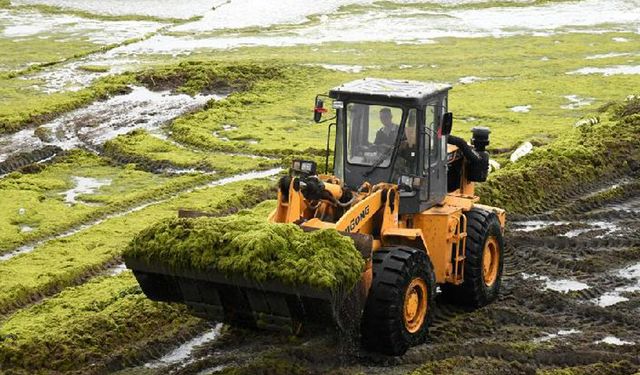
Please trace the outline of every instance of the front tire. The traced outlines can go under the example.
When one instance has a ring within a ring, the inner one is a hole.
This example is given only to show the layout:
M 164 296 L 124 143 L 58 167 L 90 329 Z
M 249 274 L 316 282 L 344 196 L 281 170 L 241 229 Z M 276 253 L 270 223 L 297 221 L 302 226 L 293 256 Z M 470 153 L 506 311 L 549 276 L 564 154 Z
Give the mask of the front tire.
M 461 285 L 446 284 L 442 286 L 443 294 L 449 302 L 478 308 L 486 305 L 497 299 L 500 290 L 503 267 L 503 252 L 504 244 L 500 222 L 495 214 L 485 210 L 474 208 L 466 213 L 467 221 L 467 235 L 465 253 L 464 280 Z
M 383 248 L 373 253 L 373 280 L 364 311 L 362 323 L 362 340 L 366 349 L 390 355 L 402 355 L 412 346 L 420 344 L 425 341 L 432 318 L 432 313 L 435 306 L 435 277 L 430 260 L 424 250 L 401 246 Z

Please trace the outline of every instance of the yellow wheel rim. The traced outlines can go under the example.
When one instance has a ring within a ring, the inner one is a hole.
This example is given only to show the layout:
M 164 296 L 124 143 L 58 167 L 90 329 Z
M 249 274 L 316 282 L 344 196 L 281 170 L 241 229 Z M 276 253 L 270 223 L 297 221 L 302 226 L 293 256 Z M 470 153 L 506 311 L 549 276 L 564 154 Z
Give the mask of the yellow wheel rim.
M 492 286 L 496 281 L 498 275 L 499 261 L 500 261 L 499 244 L 497 238 L 494 236 L 490 236 L 487 240 L 484 247 L 483 254 L 483 275 L 484 281 L 486 286 Z
M 426 315 L 428 306 L 427 305 L 427 286 L 425 281 L 421 278 L 414 278 L 406 289 L 404 301 L 404 323 L 407 330 L 411 333 L 417 332 L 423 325 Z

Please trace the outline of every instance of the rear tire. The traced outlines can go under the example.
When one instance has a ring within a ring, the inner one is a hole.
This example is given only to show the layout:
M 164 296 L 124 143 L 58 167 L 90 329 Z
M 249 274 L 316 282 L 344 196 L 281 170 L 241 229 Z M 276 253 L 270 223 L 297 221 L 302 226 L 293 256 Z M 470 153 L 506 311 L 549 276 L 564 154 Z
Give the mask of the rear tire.
M 476 308 L 484 306 L 497 299 L 500 290 L 503 267 L 503 253 L 504 243 L 500 223 L 495 214 L 485 210 L 474 208 L 465 214 L 467 218 L 467 234 L 465 252 L 464 281 L 461 285 L 443 284 L 442 288 L 443 294 L 447 301 Z
M 373 280 L 364 311 L 362 323 L 362 339 L 364 347 L 369 350 L 390 355 L 402 355 L 412 346 L 420 344 L 425 341 L 432 318 L 432 313 L 435 306 L 435 277 L 430 260 L 424 250 L 401 246 L 383 248 L 373 253 Z

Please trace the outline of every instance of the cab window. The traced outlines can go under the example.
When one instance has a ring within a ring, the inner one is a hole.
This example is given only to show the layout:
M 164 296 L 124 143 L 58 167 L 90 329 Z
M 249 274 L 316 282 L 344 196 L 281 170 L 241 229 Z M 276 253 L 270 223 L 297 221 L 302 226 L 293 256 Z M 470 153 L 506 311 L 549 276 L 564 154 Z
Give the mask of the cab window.
M 425 135 L 424 144 L 429 147 L 425 152 L 425 168 L 429 168 L 429 162 L 433 164 L 438 162 L 438 151 L 437 142 L 441 140 L 438 139 L 439 121 L 437 121 L 437 114 L 436 103 L 431 103 L 426 106 L 425 113 Z
M 392 177 L 392 181 L 396 181 L 403 175 L 409 176 L 417 174 L 418 146 L 418 130 L 417 113 L 416 109 L 410 109 L 407 114 L 407 119 L 404 127 L 404 131 L 400 140 L 396 160 L 394 166 L 394 172 Z
M 347 122 L 347 161 L 352 164 L 370 166 L 389 167 L 403 115 L 402 109 L 398 107 L 365 104 L 361 103 L 349 103 L 346 108 Z

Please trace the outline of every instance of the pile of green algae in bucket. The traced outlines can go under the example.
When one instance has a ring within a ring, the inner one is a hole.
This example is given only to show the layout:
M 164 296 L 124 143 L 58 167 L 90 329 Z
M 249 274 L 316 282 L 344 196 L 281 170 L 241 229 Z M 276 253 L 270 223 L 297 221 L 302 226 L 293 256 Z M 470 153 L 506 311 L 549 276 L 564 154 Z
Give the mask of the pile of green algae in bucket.
M 245 210 L 233 215 L 222 217 L 174 218 L 163 220 L 145 229 L 135 236 L 124 252 L 124 256 L 143 260 L 151 264 L 162 264 L 181 269 L 215 270 L 229 276 L 241 275 L 257 282 L 276 280 L 292 286 L 303 285 L 336 291 L 352 289 L 361 277 L 365 262 L 352 239 L 333 229 L 324 229 L 306 232 L 294 224 L 269 223 L 263 214 L 253 211 Z

